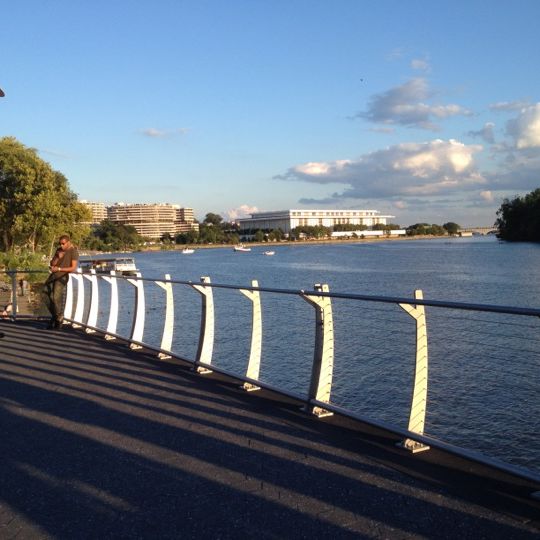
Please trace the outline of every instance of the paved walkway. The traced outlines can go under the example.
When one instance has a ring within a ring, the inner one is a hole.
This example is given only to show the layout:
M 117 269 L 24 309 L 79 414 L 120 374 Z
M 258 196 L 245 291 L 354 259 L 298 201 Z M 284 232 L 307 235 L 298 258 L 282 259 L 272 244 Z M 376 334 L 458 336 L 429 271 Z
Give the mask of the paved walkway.
M 319 421 L 302 413 L 295 402 L 264 392 L 246 394 L 234 381 L 216 375 L 200 376 L 186 366 L 158 361 L 152 355 L 70 329 L 60 332 L 44 330 L 43 323 L 1 321 L 0 360 L 0 538 L 116 539 L 121 538 L 250 538 L 265 539 L 288 538 L 538 538 L 540 533 L 540 504 L 527 496 L 538 487 L 432 450 L 413 457 L 396 448 L 392 435 L 335 416 Z

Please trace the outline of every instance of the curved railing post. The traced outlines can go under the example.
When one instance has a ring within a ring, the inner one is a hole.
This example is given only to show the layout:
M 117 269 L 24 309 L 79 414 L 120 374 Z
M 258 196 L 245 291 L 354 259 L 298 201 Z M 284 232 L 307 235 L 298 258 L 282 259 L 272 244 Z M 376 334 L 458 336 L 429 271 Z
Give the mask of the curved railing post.
M 88 279 L 91 283 L 90 306 L 88 315 L 86 323 L 86 327 L 85 331 L 88 333 L 93 333 L 96 331 L 99 301 L 99 297 L 98 282 L 95 269 L 90 269 L 90 275 L 86 274 L 82 274 L 84 278 Z
M 415 371 L 411 405 L 408 428 L 409 431 L 420 434 L 424 434 L 424 428 L 427 405 L 428 375 L 428 354 L 427 331 L 425 312 L 424 305 L 399 304 L 399 306 L 415 319 L 416 323 L 416 348 Z M 414 453 L 427 450 L 431 447 L 408 438 L 399 443 L 400 446 Z M 415 299 L 422 300 L 423 296 L 422 290 L 415 290 Z
M 72 326 L 76 328 L 80 327 L 83 323 L 83 319 L 85 302 L 85 292 L 83 275 L 78 273 L 71 273 L 68 282 L 72 280 L 72 277 L 77 283 L 77 301 L 75 309 L 75 313 L 73 316 Z
M 213 372 L 209 369 L 200 365 L 200 362 L 210 366 L 212 360 L 214 337 L 214 312 L 213 293 L 212 288 L 204 285 L 210 283 L 210 277 L 200 277 L 202 285 L 194 284 L 190 285 L 201 294 L 201 319 L 199 340 L 196 360 L 197 372 L 201 374 L 207 374 Z
M 248 298 L 252 303 L 252 327 L 250 353 L 246 375 L 246 377 L 255 380 L 259 379 L 262 343 L 262 321 L 260 295 L 259 291 L 240 289 L 240 292 Z M 260 390 L 260 387 L 248 382 L 244 382 L 242 388 L 248 391 Z M 252 280 L 251 287 L 258 287 L 258 280 Z
M 116 273 L 114 270 L 110 272 L 110 276 L 103 276 L 103 279 L 111 285 L 110 297 L 109 317 L 105 337 L 106 340 L 112 340 L 116 339 L 116 336 L 119 306 L 118 297 L 118 287 Z
M 138 343 L 142 343 L 143 339 L 145 320 L 145 307 L 144 284 L 141 279 L 127 279 L 127 281 L 135 287 L 135 295 L 134 314 L 130 340 L 130 348 L 135 349 L 139 349 L 143 347 Z M 141 273 L 137 272 L 135 275 L 136 278 L 141 278 Z
M 332 314 L 331 299 L 325 296 L 319 296 L 315 294 L 305 293 L 301 296 L 315 308 L 316 318 L 316 328 L 314 354 L 308 399 L 307 409 L 318 417 L 329 416 L 334 414 L 319 406 L 311 406 L 311 400 L 315 400 L 329 404 L 332 385 L 334 354 L 333 318 Z M 328 284 L 315 284 L 314 289 L 320 292 L 329 292 Z
M 154 281 L 158 286 L 165 290 L 166 294 L 166 308 L 163 332 L 160 348 L 163 351 L 171 352 L 174 324 L 174 301 L 172 285 L 170 282 L 171 278 L 170 274 L 165 274 L 165 282 L 159 281 Z M 172 357 L 168 354 L 161 352 L 157 355 L 161 359 L 171 358 Z

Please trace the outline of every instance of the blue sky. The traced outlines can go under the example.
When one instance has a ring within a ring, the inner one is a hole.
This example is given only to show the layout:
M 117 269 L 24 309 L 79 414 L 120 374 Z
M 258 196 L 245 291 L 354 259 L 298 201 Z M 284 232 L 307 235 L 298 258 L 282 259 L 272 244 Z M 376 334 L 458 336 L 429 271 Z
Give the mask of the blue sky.
M 83 199 L 106 202 L 167 202 L 193 207 L 198 218 L 211 211 L 233 218 L 254 211 L 294 208 L 371 208 L 397 216 L 394 221 L 404 226 L 421 221 L 440 224 L 452 220 L 464 225 L 491 225 L 502 200 L 540 187 L 540 4 L 537 0 L 436 2 L 431 1 L 275 0 L 228 1 L 22 0 L 2 3 L 0 86 L 7 95 L 0 100 L 0 136 L 9 135 L 38 150 L 42 158 L 66 175 L 72 189 Z

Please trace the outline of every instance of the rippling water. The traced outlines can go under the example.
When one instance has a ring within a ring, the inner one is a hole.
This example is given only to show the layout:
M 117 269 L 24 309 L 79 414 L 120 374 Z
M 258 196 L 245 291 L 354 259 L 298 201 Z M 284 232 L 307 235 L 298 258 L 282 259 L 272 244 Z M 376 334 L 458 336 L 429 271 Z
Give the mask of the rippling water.
M 136 261 L 144 277 L 161 277 L 168 272 L 173 279 L 198 281 L 201 276 L 210 276 L 212 282 L 247 286 L 256 278 L 260 286 L 293 289 L 312 289 L 315 283 L 328 283 L 331 291 L 412 298 L 415 289 L 422 289 L 426 299 L 540 308 L 540 245 L 499 243 L 494 237 L 483 238 L 380 242 L 351 244 L 275 246 L 275 257 L 262 256 L 265 247 L 254 247 L 251 253 L 236 253 L 230 248 L 203 249 L 190 256 L 177 252 L 135 253 Z M 513 463 L 540 470 L 540 318 L 508 316 L 427 307 L 429 354 L 429 385 L 426 433 Z M 333 402 L 372 417 L 406 427 L 411 396 L 415 349 L 414 320 L 398 306 L 346 300 L 333 300 L 335 351 Z M 307 393 L 313 353 L 314 325 L 313 308 L 299 297 L 263 293 L 263 352 L 260 379 L 296 392 Z M 249 352 L 251 316 L 250 302 L 237 291 L 215 289 L 216 335 L 213 363 L 232 371 L 244 373 Z M 176 322 L 173 349 L 177 355 L 193 359 L 196 353 L 200 315 L 200 295 L 190 287 L 177 285 L 174 289 Z M 147 297 L 147 327 L 144 340 L 159 347 L 165 294 L 151 283 L 145 285 Z M 125 305 L 119 333 L 129 334 L 132 307 Z M 120 292 L 124 298 L 130 296 L 127 290 Z

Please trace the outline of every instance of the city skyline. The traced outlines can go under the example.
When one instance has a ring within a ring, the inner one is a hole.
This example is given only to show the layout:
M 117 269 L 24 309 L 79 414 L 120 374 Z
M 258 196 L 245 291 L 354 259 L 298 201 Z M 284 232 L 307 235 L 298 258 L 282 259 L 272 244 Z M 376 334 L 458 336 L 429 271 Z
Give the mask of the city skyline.
M 502 200 L 532 191 L 540 185 L 540 84 L 535 52 L 540 47 L 536 21 L 540 18 L 540 3 L 526 0 L 512 7 L 502 2 L 459 2 L 451 4 L 337 1 L 332 3 L 295 0 L 267 3 L 234 0 L 228 3 L 157 1 L 151 5 L 98 0 L 92 3 L 22 1 L 4 8 L 5 21 L 0 41 L 4 53 L 0 83 L 5 95 L 0 102 L 0 136 L 14 136 L 65 175 L 78 198 L 107 204 L 127 200 L 132 203 L 168 202 L 194 208 L 198 220 L 211 211 L 233 220 L 257 212 L 298 208 L 376 208 L 404 226 L 417 222 L 442 223 L 452 220 L 464 226 L 492 225 Z

